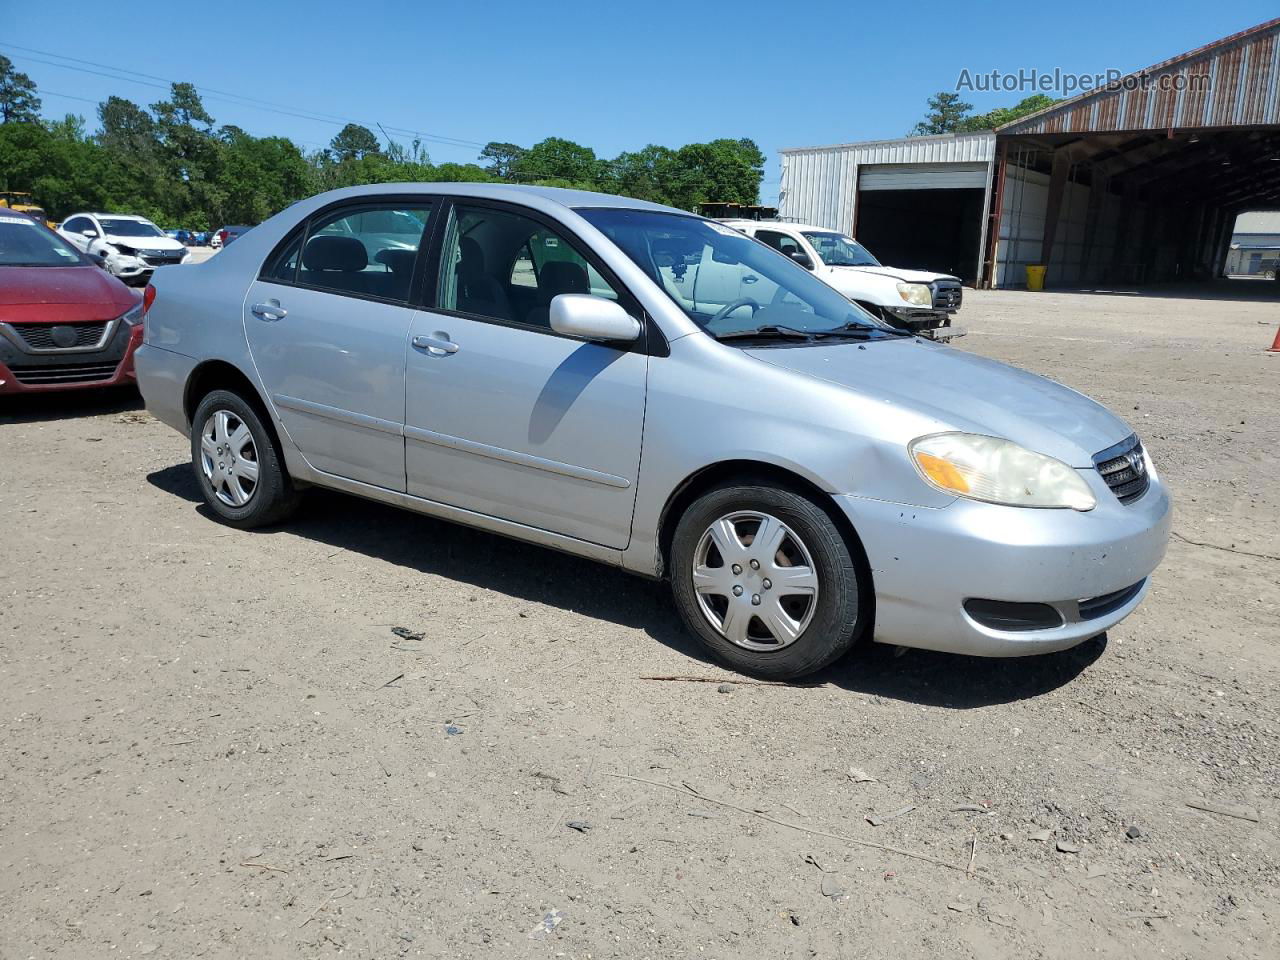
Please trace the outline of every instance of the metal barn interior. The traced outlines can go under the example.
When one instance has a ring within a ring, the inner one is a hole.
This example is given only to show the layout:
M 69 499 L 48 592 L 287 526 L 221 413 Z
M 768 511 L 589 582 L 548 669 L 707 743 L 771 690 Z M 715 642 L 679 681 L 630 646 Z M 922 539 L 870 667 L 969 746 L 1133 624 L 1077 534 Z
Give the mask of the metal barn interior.
M 1280 18 L 1181 55 L 987 133 L 939 136 L 784 150 L 779 215 L 851 232 L 886 263 L 950 272 L 977 286 L 1015 287 L 1025 284 L 1026 265 L 1045 264 L 1050 286 L 1128 285 L 1224 277 L 1235 218 L 1240 211 L 1280 210 Z

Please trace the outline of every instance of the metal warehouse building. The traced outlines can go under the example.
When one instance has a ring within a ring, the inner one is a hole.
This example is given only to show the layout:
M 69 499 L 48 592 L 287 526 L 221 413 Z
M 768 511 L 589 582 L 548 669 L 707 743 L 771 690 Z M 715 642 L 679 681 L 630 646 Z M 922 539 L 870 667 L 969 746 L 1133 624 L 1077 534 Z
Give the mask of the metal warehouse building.
M 852 233 L 887 263 L 950 272 L 977 286 L 1021 286 L 1029 264 L 1046 264 L 1048 284 L 1142 283 L 1219 277 L 1225 274 L 1234 220 L 1240 211 L 1280 209 L 1280 19 L 1276 19 L 1148 68 L 987 133 L 936 136 L 783 150 L 779 215 Z

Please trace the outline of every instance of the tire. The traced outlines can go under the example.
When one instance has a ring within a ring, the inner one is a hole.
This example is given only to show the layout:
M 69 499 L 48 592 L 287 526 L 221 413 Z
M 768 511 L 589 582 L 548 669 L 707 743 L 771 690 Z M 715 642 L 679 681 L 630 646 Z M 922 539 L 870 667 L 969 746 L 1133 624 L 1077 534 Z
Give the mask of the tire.
M 240 529 L 250 529 L 280 522 L 293 513 L 300 499 L 283 467 L 276 445 L 256 410 L 240 396 L 227 390 L 213 390 L 200 401 L 192 420 L 191 442 L 193 470 L 205 502 L 221 522 Z
M 742 483 L 713 488 L 693 503 L 679 520 L 672 543 L 672 587 L 676 605 L 687 626 L 717 658 L 745 673 L 773 680 L 794 679 L 819 670 L 849 652 L 870 608 L 861 596 L 856 563 L 849 545 L 829 514 L 809 498 L 783 487 Z M 751 549 L 760 535 L 769 538 L 772 554 L 758 547 L 754 556 Z M 741 561 L 736 568 L 730 557 Z

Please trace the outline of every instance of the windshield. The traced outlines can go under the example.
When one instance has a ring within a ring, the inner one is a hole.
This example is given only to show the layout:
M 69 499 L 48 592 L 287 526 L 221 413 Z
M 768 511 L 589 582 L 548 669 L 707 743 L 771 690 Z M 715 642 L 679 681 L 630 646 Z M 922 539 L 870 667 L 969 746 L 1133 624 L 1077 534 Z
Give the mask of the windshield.
M 880 266 L 880 262 L 855 240 L 835 232 L 815 232 L 803 232 L 824 263 L 829 266 Z
M 99 218 L 104 232 L 109 235 L 136 237 L 163 237 L 164 235 L 155 225 L 148 222 L 127 219 Z
M 698 326 L 719 338 L 744 335 L 765 327 L 784 328 L 793 335 L 818 334 L 855 327 L 883 331 L 889 329 L 787 257 L 721 224 L 695 217 L 663 212 L 620 209 L 584 208 L 576 211 L 606 235 L 671 297 Z
M 29 218 L 0 214 L 0 266 L 76 266 L 87 263 L 74 248 L 59 236 Z

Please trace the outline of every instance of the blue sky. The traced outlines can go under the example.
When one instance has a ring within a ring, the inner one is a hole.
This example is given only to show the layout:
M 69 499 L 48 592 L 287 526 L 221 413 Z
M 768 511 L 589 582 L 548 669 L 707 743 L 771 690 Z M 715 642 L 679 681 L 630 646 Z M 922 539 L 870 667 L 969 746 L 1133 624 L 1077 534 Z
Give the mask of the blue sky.
M 1032 68 L 1090 73 L 1140 68 L 1274 17 L 1275 1 L 1043 4 L 758 2 L 615 3 L 554 0 L 544 3 L 331 2 L 327 0 L 143 4 L 130 12 L 97 3 L 13 3 L 4 5 L 0 50 L 38 82 L 47 114 L 79 113 L 95 123 L 95 103 L 112 93 L 146 104 L 164 96 L 154 81 L 134 82 L 52 64 L 52 57 L 17 49 L 12 44 L 169 79 L 190 80 L 206 93 L 206 105 L 219 123 L 234 123 L 255 134 L 287 135 L 310 150 L 328 142 L 341 123 L 283 115 L 245 101 L 249 97 L 297 112 L 422 131 L 450 142 L 425 142 L 434 161 L 474 161 L 478 144 L 497 139 L 526 145 L 556 134 L 591 146 L 605 158 L 653 142 L 671 146 L 719 137 L 752 137 L 768 156 L 763 198 L 777 197 L 778 148 L 901 136 L 923 115 L 929 94 L 954 87 L 961 72 Z M 1024 94 L 966 94 L 978 111 L 1018 101 Z

